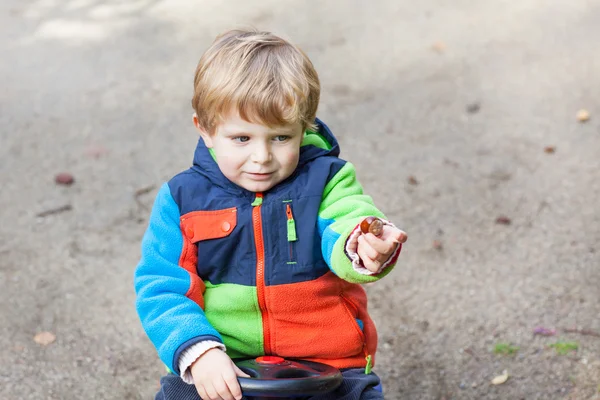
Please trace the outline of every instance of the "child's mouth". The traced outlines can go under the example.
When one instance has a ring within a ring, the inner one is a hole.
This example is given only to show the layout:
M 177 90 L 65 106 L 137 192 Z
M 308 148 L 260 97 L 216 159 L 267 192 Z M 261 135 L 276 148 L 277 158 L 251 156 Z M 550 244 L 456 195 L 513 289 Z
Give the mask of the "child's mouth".
M 247 173 L 251 179 L 260 181 L 263 180 L 267 180 L 271 177 L 272 173 Z

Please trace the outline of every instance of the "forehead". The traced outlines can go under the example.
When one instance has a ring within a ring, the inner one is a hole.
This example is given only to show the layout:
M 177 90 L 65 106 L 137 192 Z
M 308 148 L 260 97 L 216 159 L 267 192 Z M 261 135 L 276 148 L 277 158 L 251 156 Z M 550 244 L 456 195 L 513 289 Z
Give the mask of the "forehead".
M 301 123 L 299 122 L 291 124 L 276 126 L 269 126 L 258 121 L 248 121 L 242 118 L 238 111 L 231 111 L 222 117 L 221 121 L 218 125 L 218 131 L 225 134 L 236 133 L 249 133 L 264 134 L 293 131 L 301 128 Z

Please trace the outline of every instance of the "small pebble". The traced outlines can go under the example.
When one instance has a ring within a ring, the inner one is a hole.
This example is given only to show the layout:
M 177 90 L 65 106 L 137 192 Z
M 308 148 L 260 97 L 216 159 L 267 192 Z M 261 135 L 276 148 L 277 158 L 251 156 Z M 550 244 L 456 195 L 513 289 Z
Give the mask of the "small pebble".
M 544 152 L 548 154 L 552 154 L 555 153 L 556 149 L 556 147 L 554 146 L 547 146 L 544 148 Z

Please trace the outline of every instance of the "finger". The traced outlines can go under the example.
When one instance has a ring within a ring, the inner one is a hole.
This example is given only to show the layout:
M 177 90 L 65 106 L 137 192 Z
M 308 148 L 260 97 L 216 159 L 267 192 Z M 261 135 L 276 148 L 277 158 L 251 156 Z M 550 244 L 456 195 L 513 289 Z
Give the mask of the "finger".
M 367 270 L 371 271 L 372 272 L 378 272 L 380 269 L 381 265 L 382 264 L 377 261 L 369 260 L 363 260 L 363 264 Z
M 359 247 L 358 251 L 357 252 L 362 261 L 365 268 L 372 272 L 376 272 L 379 270 L 380 264 L 379 262 L 370 258 L 365 252 L 364 247 Z
M 392 250 L 395 244 L 392 240 L 379 238 L 372 234 L 368 233 L 361 236 L 366 243 L 373 249 L 375 253 L 369 255 L 373 259 L 377 259 L 379 254 L 389 254 Z
M 203 385 L 195 385 L 196 387 L 196 389 L 199 395 L 202 400 L 206 400 L 209 399 L 209 398 Z
M 406 242 L 408 236 L 405 232 L 395 227 L 391 226 L 384 226 L 384 232 L 381 238 L 384 240 L 396 243 L 402 243 Z
M 206 391 L 206 398 L 203 398 L 203 400 L 219 400 L 221 399 L 218 394 L 214 387 L 211 383 L 209 383 L 204 386 Z
M 240 400 L 242 397 L 242 392 L 236 375 L 232 373 L 233 374 L 225 374 L 224 377 L 225 382 L 229 390 L 232 395 L 236 400 Z M 235 368 L 239 370 L 237 367 Z M 244 372 L 240 370 L 242 373 Z M 244 373 L 247 376 L 246 374 Z
M 406 232 L 399 230 L 395 230 L 395 231 L 391 236 L 391 237 L 395 242 L 400 243 L 404 243 L 406 242 L 408 237 L 406 233 Z
M 370 233 L 359 237 L 359 245 L 357 250 L 357 254 L 359 248 L 364 255 L 365 255 L 370 259 L 374 261 L 384 261 L 386 257 L 385 256 L 386 253 L 391 253 L 392 245 L 379 239 Z
M 249 378 L 250 376 L 234 364 L 234 369 L 237 376 Z
M 401 236 L 400 240 L 399 238 L 399 243 L 405 243 L 407 241 L 408 237 L 407 233 L 402 231 Z
M 234 397 L 230 391 L 228 386 L 224 379 L 221 380 L 214 383 L 214 387 L 219 396 L 220 396 L 219 399 L 226 400 L 235 400 Z

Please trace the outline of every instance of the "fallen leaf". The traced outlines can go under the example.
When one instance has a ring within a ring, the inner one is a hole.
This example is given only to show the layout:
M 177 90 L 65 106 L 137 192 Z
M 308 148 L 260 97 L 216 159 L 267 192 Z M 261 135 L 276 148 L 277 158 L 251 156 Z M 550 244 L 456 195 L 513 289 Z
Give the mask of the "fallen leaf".
M 37 344 L 44 346 L 46 346 L 52 343 L 56 340 L 56 336 L 53 333 L 45 331 L 46 332 L 41 332 L 35 335 L 33 339 Z
M 505 216 L 498 216 L 496 219 L 496 224 L 509 225 L 511 224 L 511 219 Z
M 437 42 L 436 42 L 431 45 L 431 49 L 439 53 L 443 53 L 446 49 L 446 46 L 444 42 L 439 41 Z
M 534 335 L 547 336 L 553 336 L 556 334 L 556 330 L 543 327 L 539 326 L 539 327 L 534 328 L 533 333 Z
M 409 176 L 408 179 L 408 183 L 412 185 L 418 185 L 419 183 L 417 179 L 413 176 Z
M 136 190 L 134 194 L 134 197 L 139 197 L 152 191 L 155 187 L 155 185 L 148 185 L 150 186 L 143 187 Z
M 544 149 L 545 153 L 551 154 L 555 153 L 556 149 L 555 146 L 546 146 Z
M 590 114 L 587 110 L 583 109 L 582 109 L 577 112 L 576 117 L 579 122 L 585 122 L 589 120 L 590 118 Z
M 491 382 L 494 385 L 499 385 L 504 383 L 508 380 L 509 376 L 507 370 L 504 370 L 502 375 L 497 376 L 492 379 Z
M 570 333 L 576 333 L 584 335 L 594 336 L 596 337 L 600 337 L 600 333 L 587 329 L 567 328 L 566 327 L 565 332 Z
M 38 217 L 47 217 L 45 216 L 61 213 L 63 212 L 72 210 L 72 206 L 71 204 L 67 204 L 62 206 L 43 211 L 35 215 Z
M 74 177 L 70 173 L 62 172 L 64 173 L 60 173 L 55 176 L 55 181 L 57 184 L 66 185 L 70 185 L 74 183 Z

